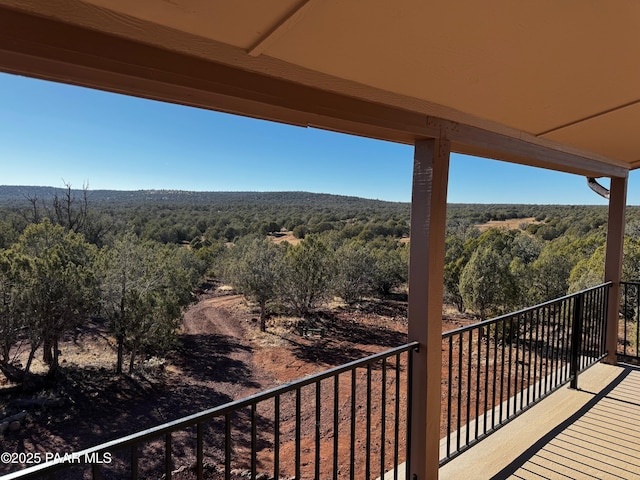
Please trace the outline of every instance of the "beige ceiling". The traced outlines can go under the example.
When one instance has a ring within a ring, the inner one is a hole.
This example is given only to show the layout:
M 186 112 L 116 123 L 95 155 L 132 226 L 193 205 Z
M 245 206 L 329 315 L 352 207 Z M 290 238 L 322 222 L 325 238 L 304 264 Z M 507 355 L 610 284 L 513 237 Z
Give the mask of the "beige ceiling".
M 114 46 L 114 52 L 82 45 L 60 45 L 56 52 L 47 53 L 46 31 L 27 25 L 12 37 L 20 36 L 22 41 L 17 47 L 0 33 L 0 69 L 226 111 L 405 142 L 444 131 L 457 151 L 580 173 L 624 175 L 626 170 L 640 165 L 640 2 L 581 0 L 492 1 L 360 0 L 53 0 L 0 0 L 0 5 L 21 12 L 198 59 L 232 68 L 234 72 L 225 88 L 213 85 L 215 76 L 195 67 L 172 72 L 190 78 L 161 81 L 182 86 L 179 93 L 148 83 L 156 77 L 148 73 L 128 73 L 131 87 L 106 75 L 121 68 L 117 61 L 134 63 L 128 48 Z M 55 67 L 26 61 L 50 55 L 58 59 Z M 90 62 L 93 70 L 107 71 L 103 82 L 85 73 Z M 152 70 L 153 55 L 146 53 L 137 65 Z M 64 65 L 78 63 L 85 69 L 84 73 L 64 72 Z M 109 64 L 97 65 L 88 57 L 109 56 Z M 25 30 L 45 31 L 36 40 Z M 289 89 L 290 84 L 307 86 L 310 90 Z M 262 78 L 283 80 L 290 83 L 272 84 Z M 509 153 L 513 139 L 520 144 Z

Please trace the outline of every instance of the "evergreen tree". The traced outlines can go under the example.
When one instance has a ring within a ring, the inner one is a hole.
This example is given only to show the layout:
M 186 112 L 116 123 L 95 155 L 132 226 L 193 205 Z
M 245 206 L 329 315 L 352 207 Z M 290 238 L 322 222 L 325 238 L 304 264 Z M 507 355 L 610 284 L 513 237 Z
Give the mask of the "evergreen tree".
M 290 306 L 294 313 L 301 316 L 306 314 L 327 298 L 331 279 L 335 272 L 330 250 L 316 235 L 307 235 L 304 240 L 297 245 L 289 246 L 284 261 L 283 279 L 281 283 L 281 298 Z
M 477 312 L 482 321 L 490 315 L 497 314 L 514 304 L 516 296 L 515 282 L 510 273 L 508 264 L 506 259 L 498 254 L 494 249 L 487 245 L 478 248 L 472 255 L 469 261 L 462 271 L 460 279 L 460 290 L 466 306 L 470 309 Z
M 134 370 L 136 356 L 145 350 L 163 351 L 170 347 L 176 339 L 176 331 L 180 321 L 183 307 L 190 302 L 190 293 L 199 274 L 182 258 L 185 253 L 175 247 L 164 246 L 152 241 L 141 241 L 134 233 L 128 233 L 116 239 L 113 246 L 103 248 L 99 259 L 103 311 L 109 320 L 111 330 L 116 338 L 117 350 L 116 372 L 121 373 L 123 369 L 125 347 L 129 352 L 129 374 Z
M 266 315 L 267 303 L 275 299 L 282 274 L 282 265 L 284 253 L 283 248 L 275 244 L 270 239 L 254 238 L 238 244 L 231 250 L 231 256 L 228 274 L 230 282 L 249 299 L 255 301 L 260 306 L 260 327 L 262 331 L 266 331 Z
M 361 300 L 366 294 L 372 292 L 375 270 L 374 258 L 368 249 L 362 244 L 358 242 L 350 241 L 344 244 L 336 251 L 335 256 L 336 274 L 333 280 L 334 291 L 348 304 L 353 304 Z
M 84 237 L 59 225 L 54 225 L 47 218 L 41 223 L 28 226 L 15 247 L 17 252 L 29 258 L 30 264 L 29 275 L 24 275 L 21 287 L 30 300 L 22 304 L 24 317 L 31 344 L 30 354 L 25 369 L 25 374 L 29 372 L 36 350 L 43 346 L 43 360 L 48 363 L 50 373 L 55 373 L 59 364 L 59 341 L 65 332 L 86 320 L 95 311 L 98 297 L 97 285 L 93 264 L 96 253 L 95 247 L 85 242 Z

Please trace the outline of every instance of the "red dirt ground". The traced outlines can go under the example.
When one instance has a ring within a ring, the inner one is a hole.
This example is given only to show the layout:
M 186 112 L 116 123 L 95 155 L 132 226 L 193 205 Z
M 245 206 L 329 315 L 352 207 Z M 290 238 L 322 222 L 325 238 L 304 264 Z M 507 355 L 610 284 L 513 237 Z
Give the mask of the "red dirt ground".
M 61 347 L 63 362 L 62 375 L 57 384 L 46 390 L 32 393 L 30 397 L 49 397 L 62 400 L 63 407 L 30 408 L 25 424 L 19 431 L 6 433 L 4 438 L 0 437 L 0 450 L 8 452 L 40 452 L 69 453 L 232 401 L 278 385 L 406 343 L 406 302 L 390 300 L 369 302 L 357 308 L 336 307 L 320 312 L 313 321 L 326 327 L 326 337 L 301 337 L 293 327 L 298 319 L 278 317 L 269 321 L 266 334 L 259 331 L 256 311 L 247 306 L 240 295 L 217 294 L 204 296 L 186 312 L 178 349 L 164 360 L 150 359 L 135 375 L 117 375 L 112 371 L 115 360 L 113 341 L 107 334 L 104 324 L 95 323 L 69 337 Z M 186 446 L 194 435 L 184 442 L 178 434 L 174 440 L 174 479 L 192 478 L 193 454 Z M 307 469 L 312 468 L 314 428 L 303 427 L 302 458 Z M 16 411 L 14 403 L 22 394 L 12 393 L 0 384 L 0 416 Z M 294 457 L 293 441 L 283 433 L 281 455 L 284 472 Z M 350 389 L 350 378 L 340 378 L 341 419 L 348 413 L 350 402 L 342 398 Z M 221 459 L 213 455 L 207 465 L 208 478 L 217 478 Z M 283 401 L 282 424 L 292 423 L 291 409 Z M 333 417 L 333 403 L 323 401 L 322 418 Z M 330 432 L 323 432 L 322 452 L 331 452 Z M 19 469 L 21 465 L 0 464 L 0 474 Z M 259 461 L 260 471 L 270 472 L 271 460 L 267 458 Z M 348 472 L 349 457 L 340 455 L 340 471 Z M 469 321 L 446 320 L 445 330 L 454 328 Z M 315 402 L 313 392 L 302 392 L 302 403 Z M 372 398 L 380 396 L 380 382 L 373 381 Z M 146 478 L 161 478 L 151 466 Z M 322 390 L 322 396 L 333 396 L 333 386 Z M 239 457 L 247 449 L 240 447 L 233 453 Z M 151 444 L 141 455 L 158 447 Z M 218 445 L 221 441 L 219 435 L 211 440 Z M 374 434 L 381 428 L 374 423 Z M 388 415 L 387 422 L 393 421 L 393 415 Z M 348 421 L 340 429 L 348 429 Z

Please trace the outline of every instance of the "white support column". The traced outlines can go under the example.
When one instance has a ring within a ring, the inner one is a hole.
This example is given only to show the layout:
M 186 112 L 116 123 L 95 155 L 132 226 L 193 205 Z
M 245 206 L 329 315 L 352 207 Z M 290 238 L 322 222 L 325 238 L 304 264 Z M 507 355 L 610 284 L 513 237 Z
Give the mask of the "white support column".
M 446 209 L 450 147 L 449 140 L 441 139 L 418 140 L 415 144 L 411 217 L 411 231 L 409 281 L 408 333 L 409 341 L 418 341 L 420 345 L 419 353 L 414 357 L 412 383 L 412 409 L 410 478 L 417 480 L 434 480 L 438 478 L 440 423 L 441 345 L 444 259 L 446 220 Z
M 619 309 L 620 283 L 622 272 L 622 266 L 625 226 L 625 217 L 627 193 L 627 185 L 628 177 L 616 177 L 611 178 L 606 247 L 605 272 L 604 282 L 614 282 L 609 292 L 609 300 L 607 316 L 606 339 L 606 345 L 608 353 L 605 363 L 616 364 L 616 355 L 618 335 Z

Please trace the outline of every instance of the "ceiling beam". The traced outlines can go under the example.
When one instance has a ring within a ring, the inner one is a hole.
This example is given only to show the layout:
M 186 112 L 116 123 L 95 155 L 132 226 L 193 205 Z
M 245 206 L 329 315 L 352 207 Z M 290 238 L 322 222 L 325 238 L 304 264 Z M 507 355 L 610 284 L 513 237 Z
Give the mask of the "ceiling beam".
M 634 106 L 640 104 L 640 100 L 635 100 L 622 105 L 617 106 L 600 112 L 595 113 L 571 122 L 563 124 L 536 134 L 537 137 L 542 137 L 566 128 L 571 127 L 608 114 L 625 109 L 629 107 Z
M 375 102 L 335 92 L 165 49 L 101 32 L 0 7 L 0 70 L 50 80 L 158 100 L 304 126 L 310 126 L 412 145 L 419 139 L 444 137 L 451 141 L 453 151 L 595 177 L 605 176 L 622 177 L 627 175 L 627 166 L 595 154 L 580 151 L 518 131 L 512 136 L 427 115 L 423 112 Z
M 603 168 L 604 158 L 599 159 L 594 156 L 587 157 L 577 149 L 550 141 L 542 141 L 531 135 L 523 133 L 520 138 L 516 138 L 475 127 L 437 118 L 429 117 L 427 123 L 432 129 L 431 134 L 435 137 L 438 133 L 451 141 L 453 150 L 460 153 L 498 159 L 510 162 L 574 173 L 590 176 L 589 172 L 599 172 L 594 176 L 620 177 L 625 179 L 628 175 L 628 167 L 622 164 L 616 165 L 609 164 Z M 550 168 L 549 164 L 555 165 Z
M 268 32 L 251 47 L 246 52 L 251 56 L 260 56 L 266 49 L 294 27 L 303 18 L 305 14 L 309 12 L 311 8 L 318 0 L 304 0 L 286 15 Z

